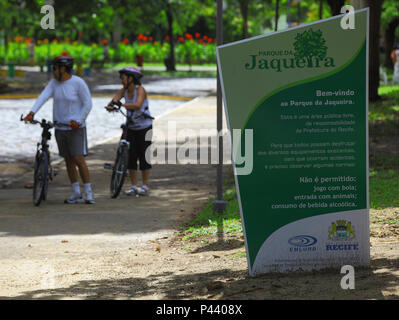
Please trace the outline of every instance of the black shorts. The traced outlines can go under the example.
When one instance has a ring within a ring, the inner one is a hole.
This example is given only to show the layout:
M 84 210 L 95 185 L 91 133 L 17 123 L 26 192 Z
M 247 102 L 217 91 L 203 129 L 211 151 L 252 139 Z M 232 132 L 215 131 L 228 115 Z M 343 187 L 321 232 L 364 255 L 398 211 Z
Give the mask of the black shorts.
M 137 163 L 139 160 L 139 170 L 145 170 L 153 168 L 150 163 L 150 158 L 151 152 L 147 152 L 147 158 L 146 155 L 146 149 L 151 146 L 152 140 L 146 141 L 145 137 L 148 131 L 153 129 L 151 125 L 150 127 L 140 130 L 134 130 L 128 129 L 127 134 L 127 139 L 130 143 L 129 158 L 128 169 L 133 170 L 137 170 Z M 151 139 L 153 134 L 150 134 Z

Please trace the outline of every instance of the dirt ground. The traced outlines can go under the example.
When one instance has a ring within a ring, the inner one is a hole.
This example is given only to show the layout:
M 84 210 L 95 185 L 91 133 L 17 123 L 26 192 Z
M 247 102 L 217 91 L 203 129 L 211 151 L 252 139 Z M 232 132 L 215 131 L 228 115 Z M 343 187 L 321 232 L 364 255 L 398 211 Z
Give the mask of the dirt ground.
M 48 220 L 50 215 L 57 217 L 57 213 L 48 211 L 51 203 L 45 204 L 40 210 L 28 215 L 18 215 L 18 208 L 31 206 L 30 199 L 25 199 L 31 190 L 21 189 L 21 184 L 27 181 L 24 175 L 4 190 L 14 196 L 17 189 L 21 194 L 19 203 L 13 207 L 2 196 L 2 208 L 7 207 L 12 218 L 18 221 L 11 233 L 24 238 L 23 242 L 4 233 L 0 234 L 3 245 L 0 268 L 0 299 L 226 299 L 328 299 L 399 299 L 399 229 L 397 225 L 377 224 L 397 216 L 397 208 L 371 213 L 371 268 L 355 269 L 355 290 L 343 290 L 340 286 L 342 275 L 339 270 L 330 270 L 284 274 L 269 274 L 253 278 L 248 275 L 243 239 L 241 235 L 233 236 L 223 233 L 200 239 L 183 241 L 180 232 L 182 225 L 193 217 L 215 191 L 213 185 L 215 166 L 175 165 L 165 165 L 154 168 L 153 178 L 155 194 L 147 198 L 131 199 L 126 196 L 118 200 L 118 209 L 109 199 L 99 200 L 95 206 L 81 206 L 84 215 L 94 214 L 100 204 L 113 218 L 96 227 L 102 230 L 92 230 L 85 219 L 76 214 L 72 226 L 48 223 L 47 230 L 37 222 L 37 231 L 33 222 Z M 155 220 L 142 218 L 146 225 L 136 226 L 142 233 L 138 236 L 128 236 L 133 227 L 117 215 L 120 202 L 132 207 L 132 214 L 151 202 L 158 205 L 163 198 L 176 214 L 168 218 L 169 228 L 157 229 L 157 223 L 162 224 L 158 215 Z M 90 156 L 92 170 L 103 170 L 100 165 L 112 157 L 114 148 L 111 144 L 94 148 Z M 95 186 L 104 182 L 95 174 Z M 231 176 L 231 168 L 225 168 L 225 177 Z M 176 186 L 188 193 L 174 193 Z M 5 222 L 7 217 L 3 210 L 1 218 Z M 171 178 L 176 184 L 164 183 Z M 60 173 L 65 168 L 60 164 Z
M 52 183 L 48 201 L 39 208 L 33 208 L 31 201 L 31 190 L 23 187 L 31 181 L 30 163 L 1 164 L 2 179 L 8 181 L 10 177 L 19 178 L 10 183 L 5 183 L 0 191 L 0 299 L 212 299 L 256 300 L 273 299 L 378 299 L 399 299 L 399 226 L 387 222 L 397 217 L 399 209 L 371 210 L 370 216 L 371 264 L 369 268 L 355 269 L 355 290 L 342 290 L 340 284 L 343 276 L 338 269 L 309 272 L 297 272 L 286 274 L 268 274 L 254 278 L 249 277 L 242 234 L 234 236 L 224 233 L 193 240 L 183 240 L 180 232 L 185 223 L 191 220 L 216 192 L 215 183 L 216 168 L 212 165 L 159 165 L 154 167 L 151 179 L 152 194 L 148 197 L 132 198 L 123 195 L 115 201 L 110 199 L 108 190 L 109 174 L 104 174 L 103 162 L 112 162 L 116 144 L 115 141 L 91 149 L 88 159 L 96 194 L 95 206 L 79 205 L 74 209 L 61 204 L 64 196 L 69 192 L 63 162 L 58 165 L 59 174 Z M 370 146 L 370 152 L 391 152 L 399 148 L 387 139 L 378 144 Z M 225 166 L 225 177 L 231 177 L 231 167 Z

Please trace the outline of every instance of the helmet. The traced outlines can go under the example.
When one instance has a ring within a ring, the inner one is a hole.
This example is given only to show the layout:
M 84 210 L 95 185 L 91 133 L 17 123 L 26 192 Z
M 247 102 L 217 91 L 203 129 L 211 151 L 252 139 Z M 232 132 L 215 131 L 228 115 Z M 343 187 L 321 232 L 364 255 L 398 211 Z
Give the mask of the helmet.
M 73 58 L 69 56 L 58 56 L 53 59 L 53 65 L 65 66 L 67 70 L 72 70 L 73 66 L 73 62 L 74 62 Z
M 136 79 L 138 80 L 143 77 L 143 75 L 137 68 L 129 66 L 127 66 L 120 70 L 119 71 L 120 74 L 124 74 L 132 76 Z

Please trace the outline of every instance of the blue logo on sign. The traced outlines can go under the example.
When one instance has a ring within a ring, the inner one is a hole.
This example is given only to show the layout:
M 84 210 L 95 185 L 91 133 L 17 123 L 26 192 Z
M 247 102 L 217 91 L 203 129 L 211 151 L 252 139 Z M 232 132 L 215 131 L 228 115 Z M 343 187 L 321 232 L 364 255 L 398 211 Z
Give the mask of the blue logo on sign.
M 307 235 L 300 235 L 293 237 L 288 240 L 288 243 L 294 246 L 301 247 L 308 247 L 313 245 L 317 243 L 317 239 L 315 237 Z

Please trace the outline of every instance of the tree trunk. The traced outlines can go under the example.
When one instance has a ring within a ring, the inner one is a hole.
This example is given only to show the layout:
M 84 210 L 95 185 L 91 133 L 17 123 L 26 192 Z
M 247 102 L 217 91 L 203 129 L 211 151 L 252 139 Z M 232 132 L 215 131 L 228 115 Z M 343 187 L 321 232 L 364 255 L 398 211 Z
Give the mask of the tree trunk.
M 243 24 L 242 35 L 243 39 L 247 38 L 248 36 L 248 10 L 249 0 L 241 0 L 239 1 L 240 5 L 240 9 L 243 20 Z
M 396 19 L 390 22 L 387 29 L 385 30 L 384 35 L 385 55 L 385 57 L 384 66 L 388 68 L 393 69 L 393 65 L 391 57 L 391 53 L 394 47 L 395 35 L 396 28 L 399 26 L 399 18 L 396 18 Z
M 279 30 L 278 29 L 279 12 L 279 0 L 276 0 L 275 15 L 275 31 Z
M 333 16 L 341 14 L 341 9 L 345 4 L 345 0 L 327 0 L 327 2 L 329 5 L 331 9 L 331 12 Z
M 351 0 L 351 5 L 357 10 L 363 8 L 369 7 L 370 11 L 369 41 L 369 101 L 375 101 L 380 99 L 378 93 L 379 81 L 379 66 L 380 68 L 379 49 L 380 25 L 381 18 L 382 4 L 383 0 Z
M 370 14 L 369 49 L 369 97 L 370 101 L 375 101 L 379 99 L 378 90 L 380 78 L 379 73 L 380 62 L 379 55 L 379 45 L 381 13 L 382 9 L 382 4 L 383 0 L 368 0 L 364 1 L 365 5 L 370 8 Z
M 174 49 L 173 28 L 173 15 L 172 10 L 169 3 L 167 1 L 166 4 L 166 13 L 168 24 L 168 33 L 170 45 L 170 54 L 168 58 L 166 59 L 165 63 L 167 70 L 168 71 L 176 72 L 175 61 Z
M 121 19 L 120 15 L 116 15 L 114 22 L 115 28 L 112 33 L 113 45 L 114 48 L 117 48 L 118 44 L 121 40 L 121 30 L 122 26 L 121 23 Z
M 319 20 L 322 20 L 323 18 L 323 1 L 325 0 L 318 0 L 320 1 L 319 4 Z

